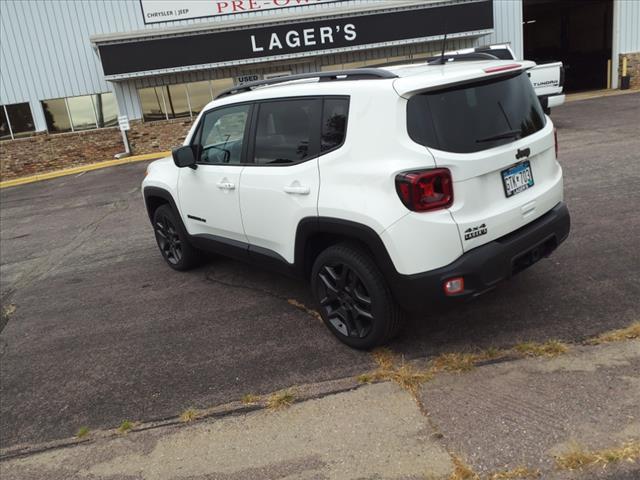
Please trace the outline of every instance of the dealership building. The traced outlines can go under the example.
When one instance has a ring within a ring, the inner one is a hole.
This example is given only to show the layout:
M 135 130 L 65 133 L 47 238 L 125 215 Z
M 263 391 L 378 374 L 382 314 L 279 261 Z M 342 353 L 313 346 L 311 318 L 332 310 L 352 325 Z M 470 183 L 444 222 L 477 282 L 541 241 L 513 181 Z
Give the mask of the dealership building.
M 167 150 L 180 143 L 196 114 L 221 91 L 240 83 L 290 74 L 356 68 L 395 62 L 416 62 L 441 50 L 445 32 L 447 50 L 497 43 L 509 43 L 517 57 L 539 61 L 562 60 L 566 67 L 566 91 L 619 88 L 622 77 L 633 88 L 640 88 L 640 0 L 118 0 L 3 0 L 0 4 L 0 158 L 2 180 L 107 159 L 126 150 L 117 120 L 128 124 L 127 141 L 133 155 Z

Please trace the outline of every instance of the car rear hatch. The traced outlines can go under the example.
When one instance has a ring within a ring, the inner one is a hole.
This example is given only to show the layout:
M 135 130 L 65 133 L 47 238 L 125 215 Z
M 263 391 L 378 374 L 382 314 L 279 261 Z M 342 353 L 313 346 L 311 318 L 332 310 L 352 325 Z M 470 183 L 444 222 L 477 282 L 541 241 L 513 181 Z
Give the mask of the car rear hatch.
M 547 212 L 562 200 L 561 168 L 556 160 L 553 125 L 544 114 L 526 73 L 520 67 L 497 75 L 481 76 L 471 80 L 415 92 L 408 95 L 407 114 L 407 127 L 410 138 L 429 149 L 438 168 L 449 168 L 453 181 L 454 202 L 449 211 L 458 227 L 463 249 L 467 251 L 515 231 Z

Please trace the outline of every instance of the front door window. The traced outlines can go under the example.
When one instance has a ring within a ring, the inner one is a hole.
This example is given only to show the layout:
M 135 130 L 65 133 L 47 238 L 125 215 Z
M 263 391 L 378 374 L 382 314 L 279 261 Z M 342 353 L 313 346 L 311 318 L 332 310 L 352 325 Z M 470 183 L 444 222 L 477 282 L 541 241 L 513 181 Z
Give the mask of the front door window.
M 242 160 L 242 153 L 246 126 L 249 117 L 250 105 L 239 105 L 231 107 L 215 110 L 205 114 L 197 141 L 198 149 L 198 163 L 207 164 L 240 164 Z

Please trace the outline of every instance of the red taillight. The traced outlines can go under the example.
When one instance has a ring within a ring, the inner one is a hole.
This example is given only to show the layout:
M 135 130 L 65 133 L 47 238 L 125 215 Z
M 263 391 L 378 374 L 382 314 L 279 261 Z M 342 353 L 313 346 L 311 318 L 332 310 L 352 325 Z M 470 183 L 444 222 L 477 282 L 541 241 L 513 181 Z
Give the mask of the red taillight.
M 396 189 L 399 196 L 404 205 L 410 210 L 422 212 L 446 208 L 452 205 L 453 201 L 453 188 L 451 174 L 448 169 L 434 169 L 430 170 L 405 172 L 396 176 Z
M 557 134 L 557 129 L 554 128 L 554 136 L 555 150 L 556 160 L 558 157 L 559 150 Z

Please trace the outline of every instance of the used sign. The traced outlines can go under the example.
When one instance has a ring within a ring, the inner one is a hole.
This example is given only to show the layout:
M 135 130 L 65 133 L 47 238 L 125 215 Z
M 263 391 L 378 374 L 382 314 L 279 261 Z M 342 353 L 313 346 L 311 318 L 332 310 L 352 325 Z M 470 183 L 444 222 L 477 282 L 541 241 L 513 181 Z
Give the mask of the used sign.
M 236 84 L 240 85 L 251 82 L 257 81 L 261 79 L 261 75 L 255 74 L 247 74 L 236 77 Z

